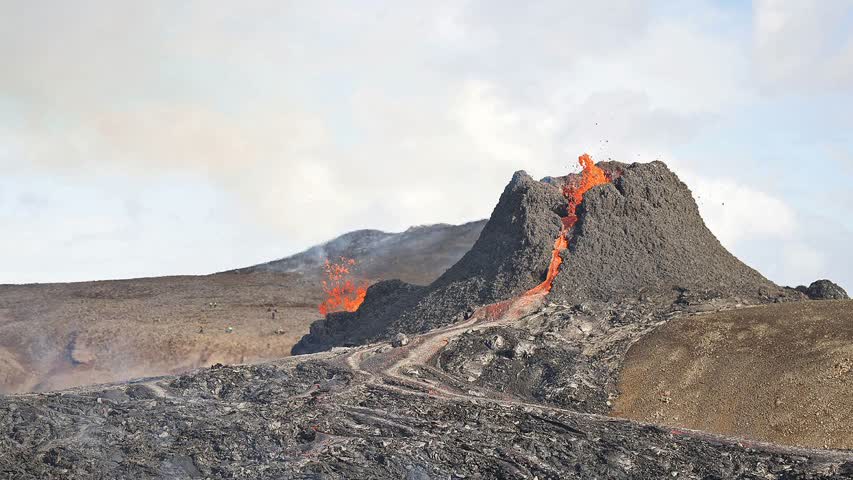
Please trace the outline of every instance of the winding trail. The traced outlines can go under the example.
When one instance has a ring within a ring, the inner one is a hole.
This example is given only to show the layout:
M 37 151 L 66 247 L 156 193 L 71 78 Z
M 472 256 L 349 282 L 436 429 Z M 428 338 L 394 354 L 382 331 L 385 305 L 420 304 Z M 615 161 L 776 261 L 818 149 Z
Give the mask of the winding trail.
M 530 402 L 499 392 L 478 387 L 465 390 L 440 381 L 440 377 L 453 378 L 433 366 L 434 360 L 451 341 L 474 328 L 481 329 L 510 324 L 542 314 L 541 309 L 545 302 L 545 294 L 536 294 L 516 298 L 479 308 L 466 320 L 416 336 L 405 346 L 393 348 L 387 343 L 373 344 L 352 348 L 335 360 L 341 361 L 357 375 L 364 377 L 364 384 L 411 396 L 425 396 L 450 402 L 490 404 L 506 408 L 521 408 L 527 411 L 556 414 L 612 422 L 630 422 L 638 425 L 664 430 L 675 436 L 687 436 L 718 445 L 728 445 L 751 449 L 758 449 L 779 454 L 798 455 L 834 460 L 848 461 L 853 460 L 853 451 L 815 449 L 774 444 L 736 437 L 729 437 L 703 431 L 640 422 L 598 414 L 581 412 L 544 404 Z M 419 370 L 431 372 L 433 378 L 425 379 L 411 374 Z M 372 411 L 371 416 L 388 415 L 388 412 Z
M 535 313 L 544 302 L 544 293 L 512 299 L 480 307 L 466 320 L 422 334 L 413 338 L 408 345 L 396 348 L 388 348 L 387 344 L 374 344 L 359 348 L 347 354 L 344 359 L 348 367 L 358 374 L 367 375 L 367 383 L 389 387 L 387 380 L 391 379 L 398 383 L 415 386 L 417 390 L 425 390 L 433 396 L 456 399 L 486 398 L 458 392 L 456 388 L 406 375 L 405 371 L 417 368 L 429 368 L 434 358 L 453 340 L 473 328 L 485 328 L 510 324 L 517 320 Z M 397 387 L 397 389 L 411 393 L 405 389 Z M 493 398 L 497 393 L 489 391 Z

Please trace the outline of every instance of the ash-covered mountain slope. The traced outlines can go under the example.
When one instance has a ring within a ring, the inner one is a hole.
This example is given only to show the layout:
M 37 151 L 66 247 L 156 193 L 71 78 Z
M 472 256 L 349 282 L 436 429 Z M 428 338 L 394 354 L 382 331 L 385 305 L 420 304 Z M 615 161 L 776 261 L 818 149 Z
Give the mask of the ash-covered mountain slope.
M 625 164 L 614 162 L 599 163 L 613 181 L 588 190 L 577 211 L 578 220 L 569 233 L 569 248 L 560 253 L 564 262 L 548 296 L 556 301 L 579 303 L 588 300 L 614 300 L 645 295 L 667 298 L 670 302 L 697 294 L 706 299 L 736 297 L 746 302 L 761 303 L 803 296 L 775 285 L 727 251 L 704 224 L 689 188 L 661 162 Z M 379 286 L 370 290 L 362 307 L 358 312 L 334 314 L 313 324 L 311 331 L 292 349 L 294 354 L 310 353 L 343 344 L 357 344 L 390 337 L 397 332 L 415 333 L 456 322 L 476 307 L 517 297 L 545 280 L 554 246 L 569 204 L 558 186 L 564 179 L 551 177 L 538 182 L 523 172 L 514 174 L 474 246 L 453 267 L 426 288 L 387 288 Z
M 450 266 L 459 260 L 471 247 L 478 237 L 487 220 L 480 220 L 459 225 L 439 224 L 412 227 L 401 233 L 389 233 L 377 230 L 359 230 L 351 232 L 292 256 L 262 264 L 235 270 L 239 273 L 270 272 L 302 272 L 308 274 L 321 274 L 325 259 L 335 259 L 342 257 L 357 259 L 359 275 L 369 279 L 386 279 L 395 278 L 417 285 L 426 285 L 440 276 Z
M 612 183 L 597 186 L 587 193 L 578 209 L 578 221 L 573 230 L 563 265 L 550 293 L 551 299 L 576 303 L 593 299 L 604 300 L 646 293 L 674 292 L 687 290 L 713 298 L 740 297 L 751 300 L 766 301 L 792 294 L 785 291 L 739 260 L 725 249 L 706 226 L 688 187 L 661 161 L 628 165 L 609 163 L 604 166 L 615 173 Z

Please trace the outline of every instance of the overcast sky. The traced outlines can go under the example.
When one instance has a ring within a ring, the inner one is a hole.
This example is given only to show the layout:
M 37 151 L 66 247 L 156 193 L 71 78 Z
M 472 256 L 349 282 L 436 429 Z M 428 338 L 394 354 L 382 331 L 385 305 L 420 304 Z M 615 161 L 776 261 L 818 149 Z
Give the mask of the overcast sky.
M 398 231 L 416 224 L 467 221 L 487 217 L 513 171 L 523 169 L 538 177 L 575 171 L 577 155 L 588 151 L 596 160 L 665 161 L 693 190 L 707 224 L 728 249 L 778 283 L 796 285 L 827 276 L 853 288 L 853 0 L 675 1 L 349 1 L 74 1 L 0 0 L 0 283 L 48 282 L 214 272 L 279 258 L 356 228 Z

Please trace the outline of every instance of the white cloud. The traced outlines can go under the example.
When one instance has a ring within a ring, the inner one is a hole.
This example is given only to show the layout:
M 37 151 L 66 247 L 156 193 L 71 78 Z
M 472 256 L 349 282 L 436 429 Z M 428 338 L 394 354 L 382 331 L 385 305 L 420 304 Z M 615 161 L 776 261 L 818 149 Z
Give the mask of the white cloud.
M 471 81 L 464 84 L 454 112 L 458 126 L 469 139 L 471 145 L 492 162 L 498 162 L 507 166 L 518 165 L 539 170 L 549 161 L 548 147 L 553 140 L 554 130 L 554 122 L 549 112 L 532 110 L 526 111 L 510 106 L 495 90 L 493 86 L 481 81 Z
M 847 90 L 853 87 L 853 7 L 849 0 L 823 0 L 819 3 L 794 0 L 759 0 L 754 3 L 754 53 L 759 73 L 766 85 L 778 89 L 790 85 L 802 87 L 827 87 Z
M 799 282 L 788 282 L 793 285 L 795 283 L 808 285 L 812 280 L 816 280 L 824 277 L 827 265 L 826 263 L 827 259 L 825 254 L 820 252 L 814 247 L 798 242 L 789 242 L 784 245 L 784 254 L 783 259 L 785 275 L 790 278 L 799 280 Z
M 758 237 L 767 238 L 790 238 L 795 231 L 796 223 L 796 215 L 794 209 L 778 198 L 730 178 L 705 178 L 685 172 L 679 172 L 691 186 L 705 222 L 723 244 L 731 248 L 735 248 L 739 240 Z
M 329 2 L 295 3 L 264 1 L 241 6 L 230 2 L 149 2 L 143 6 L 91 0 L 80 2 L 19 3 L 8 8 L 0 22 L 0 54 L 7 63 L 0 84 L 5 114 L 0 113 L 0 158 L 3 170 L 53 176 L 79 186 L 96 177 L 124 178 L 127 189 L 154 187 L 171 175 L 184 175 L 239 200 L 241 214 L 263 228 L 272 227 L 290 245 L 306 245 L 358 227 L 401 229 L 411 224 L 469 220 L 487 215 L 513 170 L 524 169 L 537 176 L 564 173 L 585 150 L 599 159 L 630 161 L 657 159 L 695 140 L 727 112 L 747 107 L 754 94 L 752 60 L 760 59 L 764 79 L 792 78 L 813 66 L 813 44 L 785 43 L 800 16 L 808 23 L 799 34 L 814 34 L 819 23 L 775 2 L 758 2 L 755 36 L 728 28 L 731 13 L 702 0 L 690 3 L 690 15 L 662 14 L 658 4 L 625 0 L 602 2 L 440 2 L 426 3 L 364 2 L 352 6 Z M 797 219 L 790 206 L 771 191 L 763 192 L 761 179 L 744 179 L 725 174 L 710 178 L 704 169 L 688 181 L 697 192 L 708 223 L 726 244 L 735 248 L 754 237 L 796 239 Z M 839 83 L 844 77 L 844 42 L 822 65 Z M 190 233 L 204 222 L 190 214 L 185 228 Z M 675 170 L 684 176 L 699 169 L 686 162 Z M 148 250 L 154 270 L 162 251 Z M 130 240 L 126 248 L 146 249 Z

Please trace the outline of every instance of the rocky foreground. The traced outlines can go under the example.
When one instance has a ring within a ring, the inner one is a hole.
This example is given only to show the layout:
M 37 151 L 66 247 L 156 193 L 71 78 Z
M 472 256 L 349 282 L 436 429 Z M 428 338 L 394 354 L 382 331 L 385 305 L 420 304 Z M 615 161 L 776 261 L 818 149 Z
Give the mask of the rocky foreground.
M 687 307 L 666 313 L 645 312 L 640 305 L 546 305 L 525 302 L 506 306 L 500 311 L 482 309 L 463 322 L 413 338 L 401 337 L 394 342 L 347 348 L 260 365 L 215 367 L 179 376 L 45 394 L 22 395 L 0 398 L 0 478 L 393 478 L 422 479 L 692 478 L 699 479 L 762 478 L 853 478 L 853 452 L 795 449 L 616 419 L 592 412 L 608 409 L 611 372 L 605 359 L 619 357 L 631 340 L 667 317 L 685 316 L 707 308 Z M 558 370 L 534 376 L 534 371 L 547 364 Z M 619 319 L 635 316 L 644 321 L 620 324 Z

